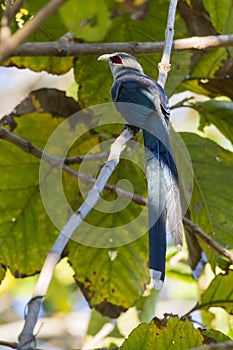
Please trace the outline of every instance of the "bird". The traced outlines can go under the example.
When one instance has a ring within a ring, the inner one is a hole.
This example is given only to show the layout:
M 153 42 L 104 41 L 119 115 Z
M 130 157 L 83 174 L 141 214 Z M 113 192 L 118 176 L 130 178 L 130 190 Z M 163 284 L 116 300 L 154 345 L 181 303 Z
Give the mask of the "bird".
M 167 97 L 165 91 L 157 81 L 145 74 L 142 67 L 135 57 L 125 52 L 116 52 L 114 53 L 101 55 L 97 61 L 104 61 L 109 64 L 114 80 L 111 89 L 111 97 L 116 109 L 118 110 L 126 121 L 126 127 L 132 128 L 135 134 L 141 129 L 143 134 L 145 153 L 146 172 L 148 193 L 148 211 L 149 253 L 148 264 L 151 280 L 151 284 L 155 289 L 160 290 L 163 285 L 165 277 L 167 238 L 168 233 L 172 234 L 174 242 L 180 250 L 183 242 L 182 235 L 182 213 L 179 188 L 179 182 L 177 169 L 170 141 L 170 110 Z

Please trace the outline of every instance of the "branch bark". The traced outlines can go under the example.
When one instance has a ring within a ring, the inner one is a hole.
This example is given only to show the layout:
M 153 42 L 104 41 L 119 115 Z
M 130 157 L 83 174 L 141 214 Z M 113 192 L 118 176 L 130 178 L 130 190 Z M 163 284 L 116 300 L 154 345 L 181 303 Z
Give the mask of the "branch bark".
M 177 0 L 171 0 L 170 2 L 168 14 L 167 27 L 165 33 L 165 38 L 166 38 L 164 46 L 163 53 L 161 61 L 158 65 L 159 71 L 158 82 L 164 89 L 164 87 L 166 83 L 168 73 L 170 69 L 170 59 L 172 47 L 174 33 L 175 13 L 176 15 Z
M 43 160 L 55 167 L 61 168 L 70 175 L 75 177 L 81 180 L 85 184 L 95 184 L 96 180 L 94 177 L 88 176 L 73 169 L 69 167 L 66 163 L 70 164 L 70 163 L 74 164 L 76 159 L 78 161 L 83 158 L 80 156 L 74 158 L 67 158 L 63 159 L 58 157 L 55 157 L 45 152 L 41 149 L 28 141 L 1 127 L 0 128 L 0 139 L 3 139 L 13 144 L 25 152 L 31 154 L 37 158 L 41 159 L 43 155 Z M 142 205 L 147 205 L 147 200 L 139 195 L 134 194 L 132 198 L 132 194 L 125 191 L 120 188 L 114 186 L 106 183 L 104 188 L 113 194 L 117 194 L 123 198 L 130 199 L 134 200 L 137 204 Z M 93 160 L 96 155 L 88 155 L 86 160 L 92 158 Z M 104 154 L 103 151 L 101 155 L 100 153 L 101 159 Z
M 58 40 L 60 41 L 48 42 L 29 42 L 22 44 L 12 52 L 12 56 L 57 56 L 62 57 L 75 56 L 73 57 L 82 56 L 95 56 L 109 52 L 122 51 L 127 52 L 133 55 L 162 53 L 164 42 L 125 42 L 103 43 L 94 43 L 90 44 L 84 43 L 73 43 L 66 40 Z M 227 35 L 210 36 L 196 37 L 198 36 L 187 38 L 174 40 L 172 46 L 172 51 L 198 50 L 202 50 L 207 48 L 233 46 L 233 34 Z
M 188 231 L 188 232 L 201 238 L 206 244 L 210 246 L 220 254 L 225 257 L 233 264 L 233 255 L 230 251 L 225 248 L 221 246 L 203 231 L 199 226 L 195 224 L 186 217 L 183 218 L 183 223 L 186 228 Z
M 0 345 L 5 346 L 3 347 L 8 347 L 13 349 L 17 349 L 18 344 L 17 343 L 9 342 L 4 341 L 0 340 Z

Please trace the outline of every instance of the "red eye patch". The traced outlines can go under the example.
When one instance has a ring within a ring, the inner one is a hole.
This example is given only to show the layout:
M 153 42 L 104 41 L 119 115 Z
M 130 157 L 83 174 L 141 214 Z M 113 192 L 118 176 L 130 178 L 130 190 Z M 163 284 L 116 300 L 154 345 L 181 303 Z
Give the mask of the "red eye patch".
M 120 57 L 116 55 L 117 56 L 114 56 L 110 57 L 111 62 L 117 64 L 122 64 L 122 61 Z

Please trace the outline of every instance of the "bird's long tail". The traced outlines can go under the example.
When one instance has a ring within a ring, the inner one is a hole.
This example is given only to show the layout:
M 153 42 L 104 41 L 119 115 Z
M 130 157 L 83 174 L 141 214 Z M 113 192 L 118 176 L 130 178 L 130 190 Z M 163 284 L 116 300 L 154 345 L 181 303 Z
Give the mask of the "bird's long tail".
M 144 130 L 144 138 L 146 165 L 147 172 L 148 194 L 149 232 L 149 266 L 152 280 L 155 289 L 160 289 L 163 283 L 165 275 L 166 249 L 166 239 L 167 233 L 172 233 L 174 241 L 176 245 L 182 245 L 181 216 L 181 211 L 179 193 L 177 172 L 173 156 L 168 150 L 155 136 Z

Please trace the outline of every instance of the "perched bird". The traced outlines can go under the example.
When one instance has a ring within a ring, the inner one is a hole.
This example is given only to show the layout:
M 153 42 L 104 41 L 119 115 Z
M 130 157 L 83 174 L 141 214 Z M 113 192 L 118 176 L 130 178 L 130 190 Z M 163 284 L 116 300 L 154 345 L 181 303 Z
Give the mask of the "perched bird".
M 153 79 L 144 74 L 142 67 L 134 57 L 124 52 L 115 52 L 117 53 L 101 55 L 98 59 L 100 61 L 105 61 L 110 65 L 114 80 L 111 90 L 111 96 L 116 108 L 122 115 L 127 123 L 127 127 L 132 127 L 136 134 L 142 128 L 144 139 L 147 178 L 148 188 L 149 258 L 149 265 L 151 280 L 155 289 L 160 289 L 163 284 L 165 273 L 166 251 L 166 234 L 171 232 L 174 242 L 177 246 L 182 246 L 182 218 L 177 171 L 171 146 L 169 135 L 169 121 L 170 113 L 167 97 L 162 87 Z

